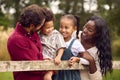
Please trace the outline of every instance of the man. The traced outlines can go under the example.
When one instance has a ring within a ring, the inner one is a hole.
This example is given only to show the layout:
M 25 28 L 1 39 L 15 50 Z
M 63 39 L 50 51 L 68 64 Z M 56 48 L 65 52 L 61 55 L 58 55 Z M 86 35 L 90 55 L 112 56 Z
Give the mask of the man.
M 36 5 L 31 5 L 23 9 L 23 11 L 22 11 L 20 16 L 19 19 L 18 24 L 17 22 L 16 27 L 11 36 L 9 37 L 7 45 L 8 51 L 10 55 L 11 59 L 11 60 L 15 61 L 28 60 L 43 60 L 42 51 L 42 47 L 40 41 L 40 39 L 37 33 L 38 29 L 39 31 L 42 25 L 43 25 L 45 20 L 45 16 L 43 12 L 43 9 L 40 7 Z M 45 72 L 35 71 L 22 71 L 20 72 L 13 72 L 14 80 L 43 80 L 43 77 Z

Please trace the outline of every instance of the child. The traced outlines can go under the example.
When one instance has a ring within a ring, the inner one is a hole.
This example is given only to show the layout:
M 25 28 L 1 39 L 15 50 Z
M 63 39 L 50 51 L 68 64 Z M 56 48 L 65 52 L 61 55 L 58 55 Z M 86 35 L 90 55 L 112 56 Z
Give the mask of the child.
M 75 32 L 75 30 L 77 35 L 78 35 L 79 27 L 79 18 L 77 16 L 73 16 L 73 15 L 68 14 L 63 16 L 62 17 L 60 21 L 60 26 L 59 30 L 62 35 L 63 35 L 66 45 L 67 48 L 64 52 L 63 57 L 62 55 L 62 60 L 68 60 L 73 56 L 78 56 L 82 54 L 82 53 L 86 51 L 85 50 L 84 48 L 78 39 L 75 39 L 72 37 L 73 32 Z M 57 74 L 55 79 L 58 80 L 80 80 L 80 74 L 79 70 L 62 70 L 58 71 L 58 74 Z M 84 62 L 85 60 L 84 64 L 89 64 L 88 61 L 82 58 L 81 58 Z M 78 38 L 78 36 L 76 37 Z M 76 30 L 77 28 L 77 31 Z
M 42 27 L 40 33 L 41 42 L 43 47 L 43 53 L 42 51 L 43 55 L 43 58 L 47 60 L 54 60 L 54 62 L 56 65 L 60 64 L 61 60 L 61 57 L 64 51 L 65 46 L 66 48 L 65 43 L 63 37 L 58 31 L 54 29 L 54 23 L 53 25 L 54 19 L 54 15 L 50 9 L 44 8 L 44 12 L 46 17 L 45 22 L 45 23 Z M 45 74 L 44 79 L 45 80 L 52 80 L 52 75 L 53 75 L 55 71 L 49 71 Z

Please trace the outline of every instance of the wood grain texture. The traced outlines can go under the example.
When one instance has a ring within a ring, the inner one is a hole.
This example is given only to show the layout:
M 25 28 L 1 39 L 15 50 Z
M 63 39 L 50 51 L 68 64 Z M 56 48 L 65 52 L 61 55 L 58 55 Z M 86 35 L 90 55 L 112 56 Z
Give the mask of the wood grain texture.
M 71 67 L 68 65 L 68 61 L 63 61 L 58 65 L 56 65 L 52 62 L 54 61 L 0 61 L 0 72 L 6 72 L 21 71 L 34 71 L 49 70 L 72 70 L 79 69 L 80 70 L 87 69 L 87 66 L 84 66 L 78 63 L 76 63 L 72 66 Z M 113 61 L 113 68 L 116 69 L 120 69 L 120 61 Z

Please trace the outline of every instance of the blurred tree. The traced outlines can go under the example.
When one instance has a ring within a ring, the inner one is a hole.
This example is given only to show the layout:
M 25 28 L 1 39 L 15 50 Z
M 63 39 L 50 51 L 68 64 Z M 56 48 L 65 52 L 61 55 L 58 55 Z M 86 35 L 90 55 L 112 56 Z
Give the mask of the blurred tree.
M 4 25 L 5 29 L 10 26 L 14 23 L 14 27 L 17 21 L 21 11 L 21 9 L 31 4 L 37 4 L 41 6 L 51 7 L 51 3 L 55 1 L 58 1 L 59 3 L 59 5 L 58 6 L 61 12 L 62 13 L 58 13 L 54 15 L 56 16 L 55 26 L 58 30 L 59 25 L 59 21 L 61 16 L 63 15 L 61 14 L 70 14 L 79 15 L 81 19 L 81 30 L 82 28 L 82 27 L 85 23 L 87 18 L 90 16 L 94 15 L 98 15 L 103 17 L 107 20 L 110 27 L 110 31 L 112 36 L 112 40 L 115 41 L 116 41 L 116 39 L 118 39 L 117 42 L 114 42 L 116 44 L 113 46 L 117 46 L 116 45 L 118 41 L 119 42 L 120 39 L 120 21 L 119 23 L 120 19 L 120 7 L 119 9 L 120 5 L 120 0 L 4 0 L 0 0 L 0 25 Z M 96 2 L 93 4 L 97 4 L 97 10 L 93 11 L 92 10 L 92 2 Z M 87 11 L 86 12 L 85 5 L 87 1 L 88 3 L 89 10 Z M 15 11 L 12 15 L 10 14 L 10 10 L 12 9 L 16 10 Z M 118 51 L 114 51 L 119 53 L 119 49 L 118 47 L 117 49 Z M 3 13 L 3 8 L 6 11 L 4 12 Z M 11 16 L 12 16 L 13 19 L 11 19 Z M 117 47 L 114 47 L 112 48 L 116 48 Z M 116 50 L 116 49 L 113 49 L 115 50 Z
M 86 1 L 87 0 L 60 0 L 59 9 L 63 11 L 63 14 L 70 14 L 79 15 L 81 19 L 80 24 L 81 22 L 81 26 L 80 29 L 82 29 L 82 27 L 86 21 L 86 18 L 89 18 L 87 17 L 93 15 L 93 13 L 86 12 L 84 6 L 84 5 Z
M 116 35 L 120 37 L 120 27 L 119 29 L 120 25 L 120 0 L 113 0 L 113 2 L 112 6 L 113 4 L 112 8 L 113 7 L 111 11 L 109 13 L 107 17 L 109 20 L 112 31 L 113 29 L 116 33 Z
M 13 13 L 14 21 L 14 26 L 17 21 L 20 13 L 20 12 L 22 8 L 27 6 L 31 4 L 37 4 L 41 6 L 45 6 L 50 7 L 50 3 L 53 1 L 59 1 L 59 5 L 58 5 L 60 10 L 64 13 L 62 14 L 69 14 L 67 13 L 71 14 L 78 15 L 81 17 L 81 26 L 83 26 L 86 20 L 86 18 L 89 18 L 87 17 L 95 14 L 95 13 L 90 11 L 89 9 L 89 11 L 85 11 L 84 5 L 85 7 L 85 2 L 89 1 L 91 4 L 91 2 L 95 0 L 73 0 L 75 1 L 71 0 L 9 0 L 11 1 L 7 0 L 0 0 L 0 11 L 3 6 L 6 12 L 6 14 L 2 14 L 0 15 L 2 16 L 7 14 L 8 16 L 10 11 L 10 10 L 12 7 L 15 11 L 14 15 Z M 105 18 L 110 22 L 110 26 L 113 31 L 114 29 L 119 36 L 120 34 L 120 28 L 117 27 L 120 26 L 119 21 L 120 17 L 119 19 L 120 15 L 119 17 L 120 10 L 119 8 L 120 0 L 97 0 L 97 6 L 98 4 L 97 13 Z M 60 16 L 61 12 L 60 14 L 56 14 L 57 20 L 56 20 L 58 24 L 61 14 Z M 105 8 L 106 4 L 108 7 L 108 9 Z M 89 7 L 91 7 L 90 3 L 89 5 Z M 4 20 L 3 22 L 5 22 Z
M 10 26 L 10 19 L 9 21 L 8 17 L 6 17 L 1 11 L 0 13 L 0 26 L 4 26 L 4 29 L 7 29 L 8 26 Z
M 15 13 L 13 14 L 14 18 L 14 22 L 13 20 L 14 26 L 17 21 L 20 13 L 21 7 L 22 9 L 25 5 L 25 1 L 23 0 L 10 0 L 12 1 L 8 0 L 1 0 L 1 6 L 3 6 L 3 8 L 4 8 L 6 12 L 5 15 L 9 13 L 10 13 L 10 9 L 12 8 L 15 9 Z
M 15 12 L 13 15 L 14 19 L 13 24 L 14 22 L 14 27 L 15 25 L 18 20 L 18 18 L 20 14 L 21 9 L 31 4 L 37 4 L 41 6 L 49 6 L 50 0 L 1 0 L 0 3 L 0 5 L 1 3 L 0 8 L 3 6 L 6 12 L 6 13 L 10 13 L 10 9 L 12 8 L 16 11 Z M 5 13 L 4 15 L 6 15 Z M 5 25 L 4 24 L 4 26 L 5 26 Z
M 120 0 L 98 0 L 98 9 L 100 14 L 105 17 L 108 22 L 110 29 L 112 41 L 112 48 L 113 56 L 116 57 L 120 58 L 119 55 L 120 57 L 119 52 L 120 54 L 120 43 L 119 45 L 120 41 L 120 27 L 119 29 L 120 25 Z M 108 6 L 108 8 L 104 7 L 107 6 Z
M 84 0 L 60 0 L 59 8 L 66 14 L 70 13 L 73 14 L 77 14 L 84 13 Z

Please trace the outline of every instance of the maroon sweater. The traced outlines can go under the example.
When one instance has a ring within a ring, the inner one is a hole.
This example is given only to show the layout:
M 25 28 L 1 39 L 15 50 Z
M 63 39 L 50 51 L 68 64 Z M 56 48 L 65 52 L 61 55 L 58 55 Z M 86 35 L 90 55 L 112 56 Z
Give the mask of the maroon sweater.
M 12 60 L 15 61 L 30 60 L 43 60 L 42 49 L 42 45 L 41 45 L 39 36 L 38 36 L 37 32 L 31 33 L 27 33 L 23 28 L 21 25 L 22 24 L 17 23 L 16 27 L 14 31 L 10 37 L 9 37 L 7 45 L 8 51 Z M 42 71 L 23 71 L 19 72 L 13 72 L 14 80 L 43 80 L 44 72 Z

